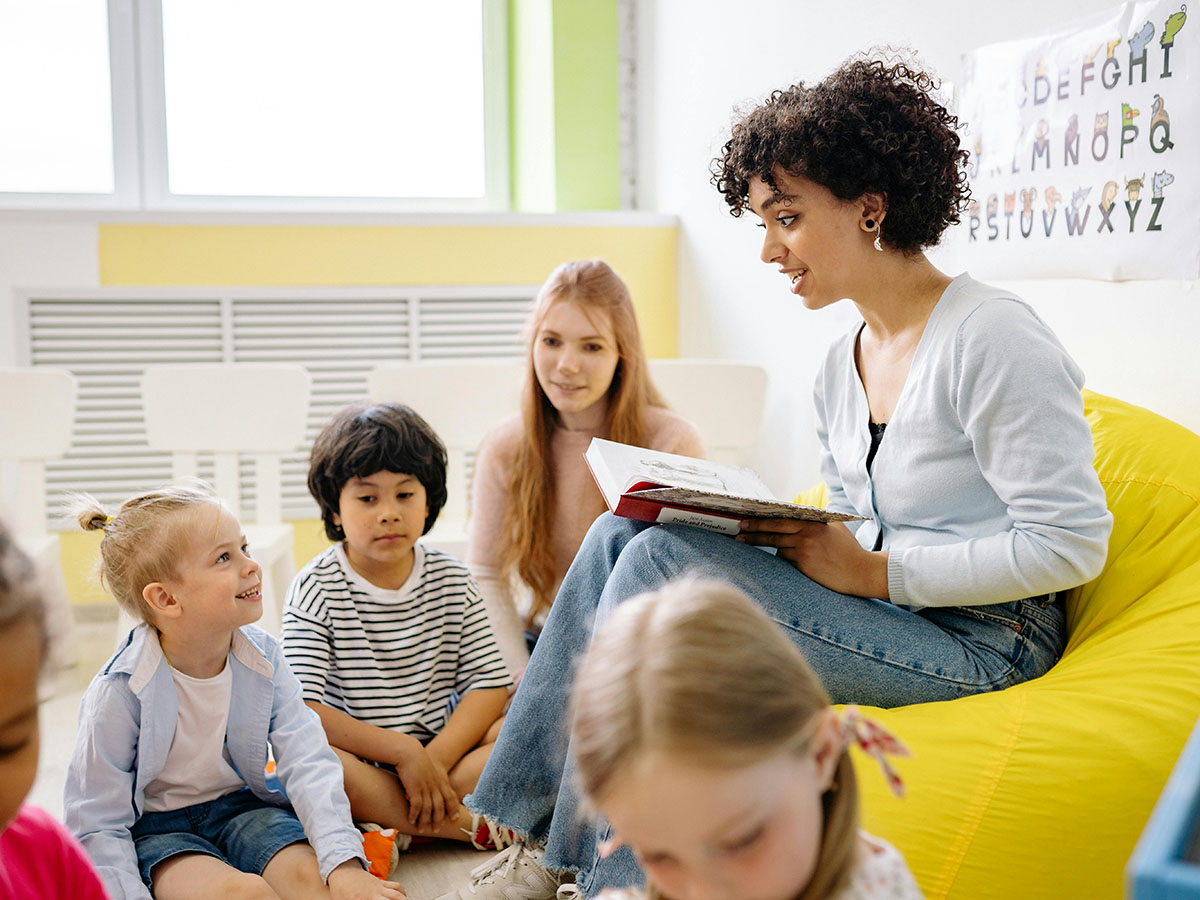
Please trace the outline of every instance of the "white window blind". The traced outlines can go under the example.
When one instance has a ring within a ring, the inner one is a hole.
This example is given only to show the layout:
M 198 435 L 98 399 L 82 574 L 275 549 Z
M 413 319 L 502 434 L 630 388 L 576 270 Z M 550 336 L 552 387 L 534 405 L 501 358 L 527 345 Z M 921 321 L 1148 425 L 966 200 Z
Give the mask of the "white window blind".
M 64 491 L 86 490 L 106 504 L 118 503 L 134 493 L 166 483 L 171 477 L 170 457 L 147 448 L 139 382 L 146 365 L 171 362 L 296 362 L 308 368 L 313 380 L 305 447 L 283 459 L 284 515 L 301 519 L 318 514 L 306 488 L 307 460 L 312 439 L 335 408 L 366 399 L 366 374 L 379 363 L 428 359 L 518 359 L 522 354 L 521 331 L 538 286 L 514 286 L 312 289 L 174 289 L 106 288 L 78 291 L 23 291 L 18 297 L 22 314 L 17 341 L 29 365 L 69 368 L 80 381 L 72 448 L 65 458 L 47 463 L 47 508 L 56 514 Z M 255 500 L 248 459 L 244 461 L 241 490 L 247 519 L 253 519 Z

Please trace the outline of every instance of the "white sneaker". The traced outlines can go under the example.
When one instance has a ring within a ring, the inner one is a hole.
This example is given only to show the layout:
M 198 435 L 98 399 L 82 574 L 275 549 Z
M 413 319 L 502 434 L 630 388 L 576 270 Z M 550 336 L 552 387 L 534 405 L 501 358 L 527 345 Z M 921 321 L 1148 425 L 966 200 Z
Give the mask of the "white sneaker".
M 471 883 L 459 890 L 441 895 L 437 900 L 527 900 L 555 900 L 559 884 L 559 878 L 542 864 L 543 852 L 517 843 L 496 854 L 494 858 L 471 871 Z

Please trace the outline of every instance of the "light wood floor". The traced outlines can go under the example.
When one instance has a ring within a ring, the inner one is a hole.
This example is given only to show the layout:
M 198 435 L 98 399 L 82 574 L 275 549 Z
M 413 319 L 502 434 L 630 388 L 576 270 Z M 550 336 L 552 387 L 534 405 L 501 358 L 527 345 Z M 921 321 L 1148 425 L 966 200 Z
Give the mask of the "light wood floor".
M 60 672 L 50 690 L 54 693 L 43 701 L 41 709 L 41 746 L 38 775 L 28 801 L 42 807 L 61 820 L 63 810 L 62 793 L 67 765 L 75 742 L 77 712 L 83 692 L 93 676 L 110 656 L 116 640 L 115 620 L 77 624 L 75 631 L 76 664 Z M 490 858 L 489 854 L 449 842 L 438 842 L 421 846 L 402 855 L 395 876 L 404 886 L 411 900 L 431 900 L 466 883 L 473 868 Z

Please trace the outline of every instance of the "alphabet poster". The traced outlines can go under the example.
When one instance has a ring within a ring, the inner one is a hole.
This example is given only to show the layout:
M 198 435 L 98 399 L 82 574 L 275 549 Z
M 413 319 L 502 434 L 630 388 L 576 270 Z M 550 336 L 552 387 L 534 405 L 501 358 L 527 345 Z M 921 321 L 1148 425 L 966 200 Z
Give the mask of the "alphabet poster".
M 1139 0 L 1073 23 L 1052 34 L 987 46 L 964 56 L 957 107 L 964 147 L 971 152 L 968 170 L 974 200 L 961 228 L 967 265 L 978 278 L 1077 277 L 1114 280 L 1200 278 L 1200 22 L 1188 23 L 1188 4 L 1179 0 Z

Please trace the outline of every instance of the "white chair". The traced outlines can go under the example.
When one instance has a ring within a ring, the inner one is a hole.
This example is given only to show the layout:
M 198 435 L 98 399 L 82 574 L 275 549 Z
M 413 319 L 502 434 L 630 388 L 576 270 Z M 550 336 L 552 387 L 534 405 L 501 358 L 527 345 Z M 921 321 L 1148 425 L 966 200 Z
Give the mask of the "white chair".
M 368 375 L 368 392 L 372 402 L 400 402 L 412 408 L 428 422 L 446 445 L 448 460 L 447 482 L 448 498 L 435 526 L 423 541 L 461 559 L 465 557 L 471 469 L 467 460 L 478 448 L 484 436 L 500 419 L 519 409 L 520 390 L 524 376 L 524 364 L 514 361 L 457 361 L 382 364 Z
M 720 360 L 690 359 L 653 359 L 648 362 L 651 377 L 671 408 L 697 426 L 710 459 L 742 466 L 753 466 L 763 418 L 767 379 L 766 369 L 756 365 Z
M 54 663 L 73 664 L 76 658 L 73 642 L 73 615 L 61 568 L 59 535 L 47 530 L 45 460 L 63 457 L 71 444 L 78 383 L 70 371 L 48 368 L 0 368 L 0 457 L 16 467 L 16 500 L 4 511 L 17 542 L 34 560 L 43 584 L 47 607 L 47 621 Z
M 295 571 L 292 524 L 282 521 L 281 454 L 297 449 L 304 442 L 311 384 L 309 372 L 297 364 L 229 364 L 178 364 L 147 367 L 141 382 L 148 444 L 152 449 L 171 452 L 174 478 L 178 479 L 196 476 L 198 453 L 212 453 L 214 465 L 214 487 L 218 495 L 241 520 L 242 512 L 239 479 L 239 452 L 252 455 L 254 466 L 255 524 L 242 523 L 252 555 L 262 565 L 264 610 L 261 627 L 278 634 L 283 601 Z

